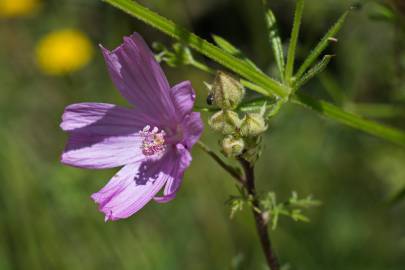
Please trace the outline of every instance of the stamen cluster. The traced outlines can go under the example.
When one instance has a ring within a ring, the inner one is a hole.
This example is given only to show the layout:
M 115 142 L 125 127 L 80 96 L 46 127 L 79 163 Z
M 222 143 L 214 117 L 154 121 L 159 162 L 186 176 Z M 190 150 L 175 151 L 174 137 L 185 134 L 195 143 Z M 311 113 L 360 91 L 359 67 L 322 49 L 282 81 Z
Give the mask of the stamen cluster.
M 143 141 L 141 145 L 142 153 L 146 156 L 153 156 L 157 154 L 160 154 L 164 152 L 166 148 L 165 141 L 165 136 L 166 134 L 164 130 L 158 131 L 160 130 L 156 127 L 155 127 L 150 131 L 151 126 L 147 125 L 148 126 L 145 126 L 143 130 L 138 133 L 143 137 Z

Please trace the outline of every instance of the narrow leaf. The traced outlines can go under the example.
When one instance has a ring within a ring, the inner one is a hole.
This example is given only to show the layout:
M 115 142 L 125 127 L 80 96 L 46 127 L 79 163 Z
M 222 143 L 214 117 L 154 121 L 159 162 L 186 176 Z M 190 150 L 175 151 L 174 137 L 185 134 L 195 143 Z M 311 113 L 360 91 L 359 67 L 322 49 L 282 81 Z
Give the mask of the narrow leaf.
M 342 124 L 346 125 L 373 135 L 400 145 L 405 146 L 405 132 L 394 128 L 373 122 L 355 114 L 344 111 L 340 108 L 330 103 L 321 100 L 317 100 L 307 95 L 301 93 L 297 93 L 292 99 L 293 102 L 304 106 L 314 110 L 324 116 L 334 120 Z
M 283 85 L 263 73 L 251 68 L 251 66 L 244 61 L 235 57 L 214 45 L 181 27 L 166 18 L 161 16 L 136 2 L 129 0 L 103 0 L 106 2 L 141 20 L 146 23 L 188 46 L 199 52 L 220 64 L 228 68 L 243 77 L 255 83 L 268 91 L 267 95 L 273 94 L 285 99 L 287 98 L 290 92 L 289 87 Z
M 322 60 L 315 65 L 299 79 L 296 83 L 294 87 L 294 91 L 295 91 L 301 88 L 303 85 L 316 76 L 320 73 L 324 71 L 332 58 L 333 58 L 333 55 L 325 55 Z
M 372 118 L 386 118 L 405 117 L 405 107 L 397 105 L 397 106 L 391 104 L 373 103 L 348 103 L 344 106 L 349 110 L 364 116 Z
M 284 55 L 281 38 L 280 38 L 276 19 L 272 11 L 273 10 L 268 9 L 265 16 L 267 29 L 268 31 L 268 37 L 270 42 L 272 46 L 274 56 L 280 76 L 281 81 L 282 80 L 284 79 L 285 65 Z
M 230 42 L 225 39 L 221 37 L 216 35 L 212 35 L 212 39 L 213 38 L 215 43 L 222 49 L 227 52 L 236 57 L 243 60 L 244 61 L 256 70 L 261 72 L 261 70 L 248 58 L 236 47 L 230 43 Z
M 331 40 L 334 40 L 334 36 L 339 32 L 343 25 L 347 17 L 348 13 L 348 11 L 346 11 L 338 20 L 326 34 L 317 45 L 309 55 L 300 67 L 295 75 L 296 80 L 301 78 L 301 77 L 306 71 L 326 48 Z
M 294 64 L 295 60 L 296 48 L 298 40 L 300 25 L 301 25 L 302 15 L 304 7 L 304 0 L 297 0 L 296 8 L 294 16 L 294 20 L 293 25 L 290 41 L 288 52 L 286 68 L 285 75 L 285 80 L 286 82 L 290 82 L 292 75 L 294 71 Z
M 225 39 L 217 35 L 214 35 L 213 33 L 212 37 L 215 43 L 221 48 L 231 54 L 234 55 L 240 54 L 240 50 L 238 49 L 228 41 Z

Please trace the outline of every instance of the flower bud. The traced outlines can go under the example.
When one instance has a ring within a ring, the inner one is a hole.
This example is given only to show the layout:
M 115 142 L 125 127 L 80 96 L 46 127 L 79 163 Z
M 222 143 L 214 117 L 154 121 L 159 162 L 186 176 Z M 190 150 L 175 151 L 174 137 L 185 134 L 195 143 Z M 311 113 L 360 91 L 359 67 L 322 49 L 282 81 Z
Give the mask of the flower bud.
M 248 137 L 254 137 L 258 136 L 267 130 L 268 127 L 262 114 L 258 113 L 248 113 L 244 118 L 241 125 L 240 130 L 240 132 L 241 136 Z
M 222 109 L 233 109 L 237 107 L 243 98 L 245 90 L 241 83 L 236 79 L 229 75 L 223 72 L 218 71 L 215 78 L 214 82 L 212 86 L 212 92 L 214 101 L 216 105 Z
M 262 147 L 263 147 L 262 143 L 262 139 L 259 135 L 259 137 L 254 137 L 246 138 L 245 141 L 245 149 L 241 157 L 253 165 L 259 158 L 262 152 Z
M 222 110 L 212 115 L 208 122 L 210 126 L 212 129 L 225 135 L 231 134 L 235 132 L 240 127 L 241 121 L 237 113 L 232 111 L 224 110 Z
M 222 141 L 222 152 L 228 157 L 233 157 L 237 156 L 241 154 L 244 148 L 244 140 L 241 138 L 235 138 L 235 137 L 231 135 L 227 135 Z

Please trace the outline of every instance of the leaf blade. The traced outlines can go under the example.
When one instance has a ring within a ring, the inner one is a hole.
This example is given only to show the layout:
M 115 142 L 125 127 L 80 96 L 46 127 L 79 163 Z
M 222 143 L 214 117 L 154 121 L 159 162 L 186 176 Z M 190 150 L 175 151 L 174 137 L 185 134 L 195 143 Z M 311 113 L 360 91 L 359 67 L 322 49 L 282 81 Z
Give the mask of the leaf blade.
M 290 42 L 288 51 L 286 68 L 285 69 L 285 80 L 286 82 L 290 82 L 293 73 L 294 67 L 296 48 L 298 40 L 299 33 L 302 17 L 302 15 L 304 7 L 304 0 L 297 0 L 296 8 L 295 10 L 293 26 L 291 34 Z
M 232 55 L 244 61 L 252 67 L 258 71 L 262 72 L 250 59 L 243 54 L 241 50 L 236 47 L 231 43 L 227 40 L 217 35 L 212 35 L 212 37 L 215 43 L 222 49 Z
M 295 75 L 296 79 L 300 79 L 301 77 L 306 71 L 313 63 L 326 48 L 328 45 L 331 39 L 339 32 L 343 25 L 349 13 L 349 11 L 347 11 L 342 14 L 338 20 L 329 30 L 321 40 L 311 52 L 299 68 L 296 74 Z
M 272 46 L 273 52 L 276 62 L 280 77 L 281 80 L 284 80 L 285 64 L 284 54 L 282 44 L 281 38 L 280 38 L 277 25 L 277 21 L 275 16 L 271 9 L 268 9 L 265 15 L 266 24 L 268 33 L 268 38 Z
M 327 66 L 331 60 L 334 56 L 332 55 L 325 55 L 322 59 L 321 61 L 320 61 L 316 64 L 301 77 L 296 83 L 294 87 L 294 91 L 298 90 L 299 89 L 310 80 L 325 70 Z
M 311 109 L 317 112 L 326 117 L 334 120 L 340 123 L 373 135 L 377 137 L 381 138 L 400 145 L 405 146 L 405 132 L 398 129 L 374 122 L 352 113 L 347 112 L 336 106 L 328 102 L 320 100 L 317 100 L 307 95 L 301 93 L 297 93 L 292 99 L 292 102 L 303 106 Z

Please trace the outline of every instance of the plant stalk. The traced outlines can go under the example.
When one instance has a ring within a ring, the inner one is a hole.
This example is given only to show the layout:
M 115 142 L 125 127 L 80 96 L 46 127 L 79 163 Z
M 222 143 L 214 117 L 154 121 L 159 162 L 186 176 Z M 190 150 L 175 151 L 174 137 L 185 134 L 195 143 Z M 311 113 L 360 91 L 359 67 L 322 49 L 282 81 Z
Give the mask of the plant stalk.
M 235 180 L 241 184 L 243 184 L 243 180 L 244 180 L 238 170 L 225 162 L 212 150 L 206 145 L 201 141 L 198 141 L 197 144 L 200 148 L 202 150 L 206 153 L 219 165 L 232 176 Z
M 253 198 L 252 203 L 252 211 L 255 221 L 258 234 L 265 257 L 268 265 L 271 270 L 279 270 L 280 268 L 279 262 L 274 250 L 273 250 L 267 226 L 267 221 L 263 213 L 256 210 L 261 208 L 257 197 L 255 185 L 254 167 L 250 163 L 243 159 L 239 159 L 245 173 L 245 178 L 243 183 L 249 195 Z

